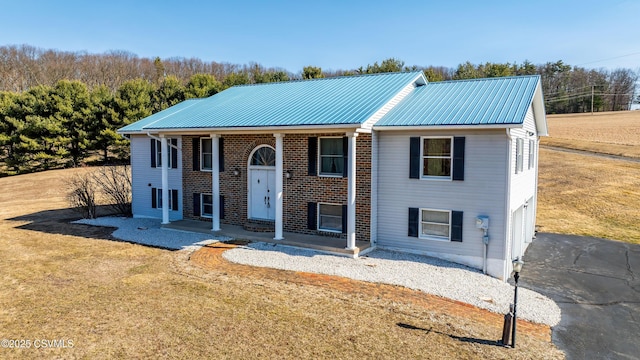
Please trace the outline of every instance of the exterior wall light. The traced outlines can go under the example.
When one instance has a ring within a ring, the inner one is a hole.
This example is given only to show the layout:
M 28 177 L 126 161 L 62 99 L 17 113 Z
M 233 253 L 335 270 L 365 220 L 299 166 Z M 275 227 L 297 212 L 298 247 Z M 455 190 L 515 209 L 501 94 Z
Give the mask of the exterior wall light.
M 239 176 L 240 174 L 240 170 L 239 168 L 235 168 L 233 172 L 234 177 L 235 176 Z
M 285 174 L 285 178 L 288 179 L 290 179 L 292 176 L 292 174 L 290 170 L 286 170 Z

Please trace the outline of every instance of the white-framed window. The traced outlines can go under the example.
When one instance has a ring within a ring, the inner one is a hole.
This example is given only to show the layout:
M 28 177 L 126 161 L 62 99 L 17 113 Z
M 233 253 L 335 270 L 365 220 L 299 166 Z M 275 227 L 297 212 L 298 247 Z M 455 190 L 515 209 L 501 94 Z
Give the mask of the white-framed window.
M 212 161 L 213 157 L 212 148 L 212 138 L 200 138 L 200 169 L 204 171 L 212 171 Z
M 276 158 L 275 150 L 270 146 L 266 145 L 262 145 L 253 151 L 251 158 L 250 165 L 253 166 L 275 166 Z
M 516 174 L 522 172 L 523 170 L 523 155 L 524 139 L 520 138 L 516 138 Z
M 531 169 L 535 167 L 535 140 L 529 140 L 529 144 L 528 163 L 528 169 Z
M 205 217 L 209 217 L 209 218 L 213 216 L 213 199 L 212 194 L 204 194 L 204 193 L 200 195 L 201 197 L 201 202 L 200 200 L 201 207 L 200 216 Z
M 451 241 L 451 211 L 447 211 L 421 208 L 420 211 L 420 219 L 419 217 L 420 230 L 419 237 L 425 239 L 443 241 Z
M 319 176 L 331 176 L 342 177 L 344 173 L 344 160 L 343 137 L 319 137 Z
M 451 137 L 422 137 L 421 155 L 422 163 L 422 178 L 429 179 L 451 179 L 452 170 L 453 138 Z
M 154 147 L 155 149 L 155 167 L 159 169 L 162 165 L 162 144 L 161 140 L 153 139 L 151 140 L 156 142 Z M 167 143 L 168 165 L 169 169 L 177 167 L 173 163 L 173 156 L 172 152 L 177 151 L 171 147 L 171 144 L 177 145 L 177 139 L 167 138 Z
M 179 210 L 176 208 L 174 208 L 174 205 L 178 203 L 178 199 L 173 197 L 177 197 L 177 190 L 171 189 L 167 192 L 169 197 L 168 201 L 169 210 Z M 162 209 L 163 205 L 163 197 L 162 192 L 163 194 L 162 188 L 156 188 L 155 191 L 156 195 L 156 199 L 155 203 L 157 209 Z
M 343 209 L 342 205 L 337 204 L 323 203 L 318 203 L 318 230 L 330 232 L 342 233 L 342 209 Z
M 161 167 L 162 165 L 162 150 L 161 141 L 159 140 L 155 140 L 156 144 L 155 148 L 156 152 L 155 154 L 156 160 L 156 167 Z

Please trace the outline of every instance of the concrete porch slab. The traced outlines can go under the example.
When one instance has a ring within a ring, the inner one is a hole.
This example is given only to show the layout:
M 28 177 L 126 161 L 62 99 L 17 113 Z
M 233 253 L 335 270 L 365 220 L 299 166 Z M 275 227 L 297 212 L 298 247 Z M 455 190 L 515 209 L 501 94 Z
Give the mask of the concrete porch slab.
M 300 234 L 288 232 L 283 233 L 284 240 L 274 240 L 274 232 L 251 232 L 246 230 L 241 226 L 221 224 L 221 230 L 214 232 L 211 229 L 211 222 L 192 220 L 179 220 L 161 226 L 164 229 L 211 234 L 231 237 L 237 240 L 247 240 L 257 242 L 262 242 L 311 249 L 326 253 L 356 258 L 369 252 L 374 249 L 369 241 L 356 241 L 356 249 L 346 249 L 346 239 L 315 235 Z

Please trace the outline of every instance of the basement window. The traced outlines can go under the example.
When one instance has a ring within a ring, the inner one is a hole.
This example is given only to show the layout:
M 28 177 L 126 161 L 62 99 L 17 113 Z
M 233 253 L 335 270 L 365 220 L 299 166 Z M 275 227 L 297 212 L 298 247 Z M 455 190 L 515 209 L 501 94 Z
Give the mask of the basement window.
M 342 205 L 336 204 L 318 203 L 318 230 L 330 232 L 342 233 L 342 227 L 342 209 L 343 209 Z
M 201 216 L 211 218 L 213 214 L 213 198 L 211 194 L 201 194 Z
M 427 209 L 420 209 L 420 237 L 425 239 L 445 241 L 450 241 L 451 233 L 451 211 L 446 211 Z

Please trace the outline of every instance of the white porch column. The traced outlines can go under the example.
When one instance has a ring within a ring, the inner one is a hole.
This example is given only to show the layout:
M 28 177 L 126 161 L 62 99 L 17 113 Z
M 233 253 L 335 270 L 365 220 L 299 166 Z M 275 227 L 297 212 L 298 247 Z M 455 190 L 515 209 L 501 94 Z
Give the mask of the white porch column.
M 219 170 L 219 140 L 220 136 L 217 134 L 211 134 L 212 144 L 212 205 L 213 209 L 212 214 L 212 231 L 220 231 L 220 193 Z
M 168 176 L 169 148 L 167 145 L 167 139 L 164 134 L 160 134 L 161 145 L 161 175 L 162 197 L 162 224 L 169 224 L 169 193 Z
M 348 189 L 347 212 L 347 249 L 352 250 L 356 249 L 356 171 L 356 138 L 358 134 L 355 132 L 345 133 L 348 138 L 348 164 L 344 164 L 344 166 L 348 166 Z
M 276 155 L 275 170 L 275 182 L 276 180 L 275 188 L 276 201 L 275 218 L 275 235 L 274 240 L 283 240 L 283 168 L 283 140 L 284 134 L 276 133 L 274 135 L 276 141 L 275 144 Z

